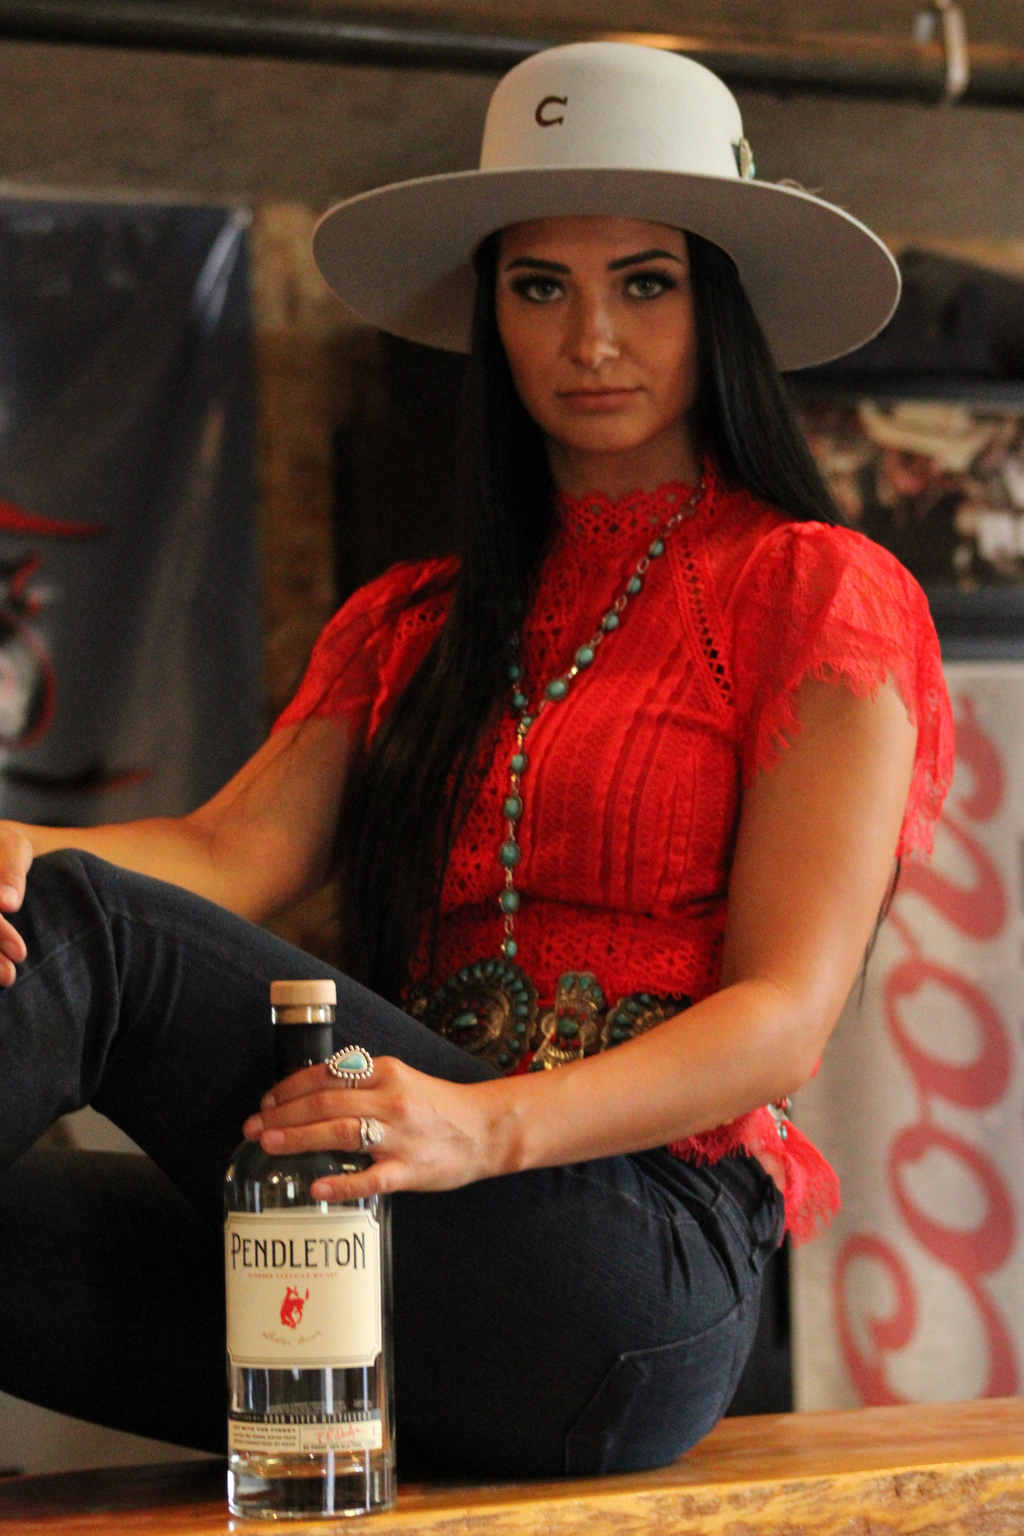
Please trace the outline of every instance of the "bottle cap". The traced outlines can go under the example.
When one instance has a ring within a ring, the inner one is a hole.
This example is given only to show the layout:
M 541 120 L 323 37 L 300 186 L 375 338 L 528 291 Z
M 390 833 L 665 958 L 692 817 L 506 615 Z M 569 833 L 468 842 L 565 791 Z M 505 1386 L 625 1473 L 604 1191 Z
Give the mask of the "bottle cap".
M 270 982 L 270 1002 L 273 1007 L 295 1007 L 335 1005 L 337 1000 L 336 985 L 333 980 L 282 980 Z

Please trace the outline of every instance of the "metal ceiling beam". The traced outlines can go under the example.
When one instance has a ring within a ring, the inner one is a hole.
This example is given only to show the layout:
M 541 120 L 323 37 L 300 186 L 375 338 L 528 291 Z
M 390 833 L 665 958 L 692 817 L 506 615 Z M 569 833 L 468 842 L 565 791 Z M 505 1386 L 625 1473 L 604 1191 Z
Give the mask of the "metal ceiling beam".
M 545 39 L 484 34 L 415 26 L 402 17 L 363 19 L 325 9 L 309 10 L 243 0 L 0 0 L 0 38 L 326 62 L 368 63 L 389 67 L 450 69 L 497 74 L 555 42 L 572 40 L 567 36 Z M 598 33 L 579 30 L 574 37 L 612 37 L 653 43 L 697 58 L 732 85 L 783 91 L 809 91 L 941 100 L 947 88 L 947 63 L 942 43 L 849 35 L 807 34 L 781 44 L 735 39 L 641 33 Z M 962 99 L 978 103 L 1024 107 L 1024 49 L 972 44 L 969 49 L 969 78 Z
M 374 63 L 387 66 L 449 68 L 489 73 L 500 72 L 548 45 L 542 41 L 421 28 L 399 22 L 357 19 L 327 11 L 301 10 L 241 0 L 228 4 L 198 0 L 0 0 L 0 38 L 328 62 Z

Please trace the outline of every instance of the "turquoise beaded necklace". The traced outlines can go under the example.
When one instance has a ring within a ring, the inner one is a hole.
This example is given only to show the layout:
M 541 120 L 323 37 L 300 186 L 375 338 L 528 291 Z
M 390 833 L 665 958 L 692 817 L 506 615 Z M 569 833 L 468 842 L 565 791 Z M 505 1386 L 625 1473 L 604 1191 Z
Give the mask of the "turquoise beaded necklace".
M 591 638 L 577 649 L 569 668 L 547 682 L 535 710 L 521 687 L 522 668 L 518 660 L 519 636 L 512 639 L 513 659 L 508 670 L 511 687 L 511 709 L 517 717 L 515 748 L 510 760 L 510 789 L 502 804 L 507 831 L 498 851 L 498 860 L 504 871 L 504 886 L 498 901 L 505 928 L 500 952 L 506 961 L 514 961 L 518 948 L 515 937 L 515 916 L 520 907 L 520 896 L 515 888 L 514 873 L 523 855 L 517 837 L 517 828 L 525 809 L 522 780 L 529 763 L 526 745 L 528 734 L 546 708 L 560 703 L 568 696 L 577 677 L 592 666 L 602 644 L 617 630 L 628 604 L 639 595 L 651 564 L 665 553 L 666 541 L 684 520 L 693 514 L 704 492 L 704 481 L 702 476 L 689 500 L 670 517 L 658 536 L 650 542 L 622 591 L 604 614 Z

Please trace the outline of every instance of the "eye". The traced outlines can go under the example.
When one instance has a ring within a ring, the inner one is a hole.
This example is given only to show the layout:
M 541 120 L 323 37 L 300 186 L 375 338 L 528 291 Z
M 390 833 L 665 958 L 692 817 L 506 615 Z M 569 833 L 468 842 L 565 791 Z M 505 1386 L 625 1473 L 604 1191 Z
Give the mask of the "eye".
M 656 270 L 633 272 L 625 279 L 624 290 L 627 296 L 643 300 L 655 299 L 665 292 L 675 289 L 678 284 L 667 274 Z
M 529 302 L 537 304 L 547 304 L 563 295 L 562 285 L 557 279 L 545 275 L 533 274 L 518 278 L 511 285 L 514 292 Z

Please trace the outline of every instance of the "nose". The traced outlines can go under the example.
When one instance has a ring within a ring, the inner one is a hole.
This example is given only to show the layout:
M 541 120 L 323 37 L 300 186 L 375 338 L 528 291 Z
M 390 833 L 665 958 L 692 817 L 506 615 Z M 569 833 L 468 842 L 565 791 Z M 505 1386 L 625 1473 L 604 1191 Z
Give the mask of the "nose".
M 571 307 L 569 333 L 567 337 L 568 351 L 572 361 L 592 372 L 597 372 L 606 363 L 618 358 L 620 351 L 609 309 L 602 295 L 580 293 Z

